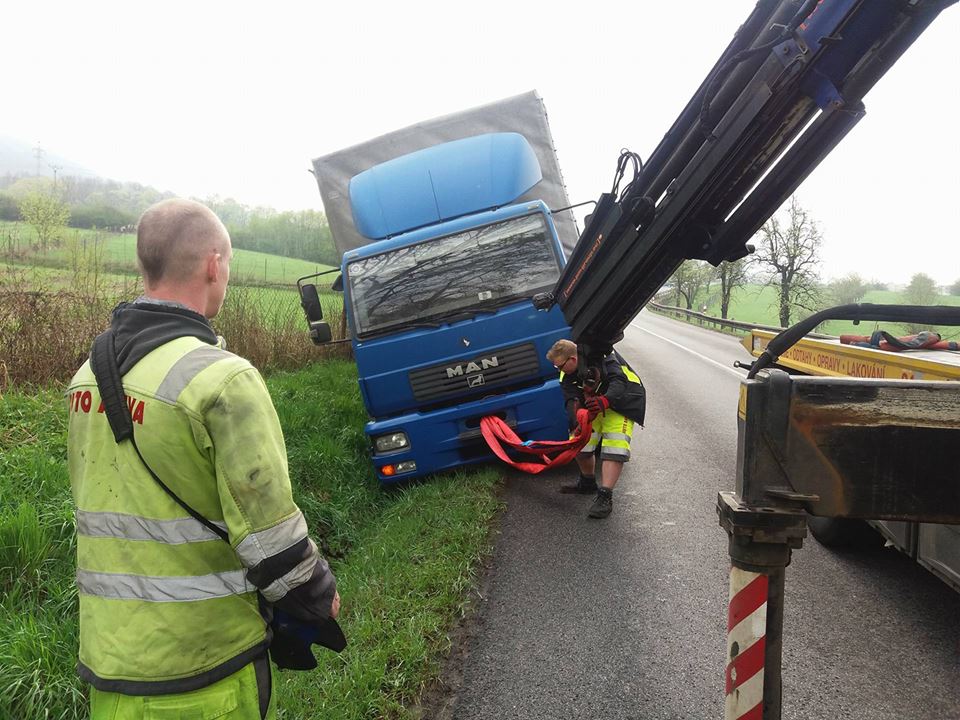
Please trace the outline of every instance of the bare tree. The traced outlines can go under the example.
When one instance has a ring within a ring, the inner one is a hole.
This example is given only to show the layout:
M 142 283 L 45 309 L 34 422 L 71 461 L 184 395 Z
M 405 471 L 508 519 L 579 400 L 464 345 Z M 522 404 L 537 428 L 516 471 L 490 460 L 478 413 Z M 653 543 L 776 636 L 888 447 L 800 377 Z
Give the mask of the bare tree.
M 677 295 L 677 303 L 682 296 L 688 309 L 692 309 L 698 295 L 704 288 L 708 289 L 713 276 L 713 269 L 706 262 L 689 260 L 682 263 L 672 277 L 672 285 Z
M 720 300 L 721 318 L 728 319 L 729 308 L 733 290 L 745 286 L 748 280 L 748 267 L 749 261 L 746 257 L 732 262 L 723 262 L 716 270 L 716 276 L 720 283 L 720 289 L 721 295 Z
M 776 289 L 778 294 L 779 318 L 781 326 L 789 327 L 792 310 L 797 307 L 812 310 L 816 309 L 819 301 L 819 278 L 818 269 L 822 239 L 819 228 L 795 198 L 791 197 L 784 223 L 775 215 L 763 225 L 756 238 L 756 262 L 767 272 L 763 283 Z
M 868 289 L 867 285 L 857 273 L 851 273 L 830 283 L 830 290 L 834 301 L 839 305 L 850 304 L 855 303 L 862 299 Z

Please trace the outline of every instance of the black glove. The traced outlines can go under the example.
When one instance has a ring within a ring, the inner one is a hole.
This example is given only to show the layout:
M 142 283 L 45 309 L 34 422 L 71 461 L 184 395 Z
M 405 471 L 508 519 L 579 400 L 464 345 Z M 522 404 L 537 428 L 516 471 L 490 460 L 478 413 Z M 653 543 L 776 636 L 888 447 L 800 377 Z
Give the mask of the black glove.
M 270 647 L 270 656 L 279 669 L 310 670 L 317 667 L 317 662 L 311 650 L 311 644 L 318 644 L 339 653 L 345 648 L 347 643 L 344 634 L 335 619 L 329 618 L 321 624 L 305 623 L 278 609 L 274 609 L 274 615 L 271 624 L 273 635 Z

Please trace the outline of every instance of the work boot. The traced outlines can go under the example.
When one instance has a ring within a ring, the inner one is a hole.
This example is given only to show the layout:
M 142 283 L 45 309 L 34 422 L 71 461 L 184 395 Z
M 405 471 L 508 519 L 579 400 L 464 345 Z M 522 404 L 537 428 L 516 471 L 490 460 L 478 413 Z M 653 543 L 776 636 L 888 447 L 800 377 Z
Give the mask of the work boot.
M 598 488 L 595 477 L 586 477 L 581 474 L 575 482 L 562 484 L 559 489 L 561 493 L 589 494 L 593 494 L 597 492 Z
M 597 491 L 597 495 L 588 512 L 588 517 L 593 518 L 605 518 L 610 515 L 612 508 L 612 491 L 605 488 L 601 488 Z

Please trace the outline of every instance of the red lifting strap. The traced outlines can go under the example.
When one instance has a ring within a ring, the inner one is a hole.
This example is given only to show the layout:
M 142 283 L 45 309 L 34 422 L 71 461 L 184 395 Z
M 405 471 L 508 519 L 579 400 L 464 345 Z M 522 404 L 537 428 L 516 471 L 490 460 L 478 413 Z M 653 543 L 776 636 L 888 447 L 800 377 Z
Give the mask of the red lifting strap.
M 572 439 L 563 441 L 522 441 L 501 418 L 494 416 L 483 417 L 480 422 L 481 432 L 494 454 L 508 464 L 527 473 L 536 474 L 548 468 L 564 465 L 572 460 L 588 442 L 592 433 L 592 424 L 587 409 L 580 409 L 577 413 L 578 426 L 577 433 Z M 526 462 L 516 461 L 509 457 L 501 442 L 510 449 L 517 452 L 537 456 L 537 462 Z

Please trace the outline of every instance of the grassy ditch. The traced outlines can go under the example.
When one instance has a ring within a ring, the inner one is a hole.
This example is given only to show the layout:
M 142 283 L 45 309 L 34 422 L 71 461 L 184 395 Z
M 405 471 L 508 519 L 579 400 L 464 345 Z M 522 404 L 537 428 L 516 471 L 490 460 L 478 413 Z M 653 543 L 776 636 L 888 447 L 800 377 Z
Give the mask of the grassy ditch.
M 337 717 L 345 719 L 409 717 L 408 707 L 437 672 L 448 642 L 446 631 L 462 612 L 477 560 L 488 550 L 487 526 L 498 505 L 493 490 L 498 474 L 492 469 L 457 473 L 396 490 L 381 490 L 372 475 L 361 425 L 365 416 L 352 363 L 334 360 L 296 372 L 277 373 L 267 380 L 285 432 L 295 496 L 338 577 L 343 603 L 341 620 L 351 645 L 341 656 L 317 651 L 320 667 L 311 673 L 281 673 L 277 685 L 281 718 Z M 84 689 L 74 675 L 77 639 L 76 598 L 73 581 L 74 525 L 65 458 L 66 405 L 57 389 L 33 393 L 9 392 L 0 399 L 0 638 L 0 718 L 73 720 L 86 717 Z

